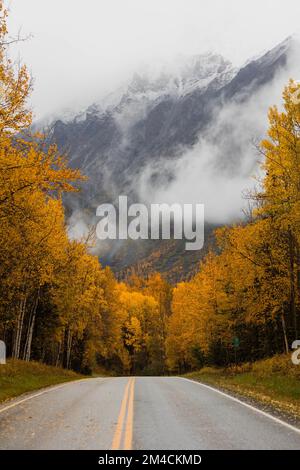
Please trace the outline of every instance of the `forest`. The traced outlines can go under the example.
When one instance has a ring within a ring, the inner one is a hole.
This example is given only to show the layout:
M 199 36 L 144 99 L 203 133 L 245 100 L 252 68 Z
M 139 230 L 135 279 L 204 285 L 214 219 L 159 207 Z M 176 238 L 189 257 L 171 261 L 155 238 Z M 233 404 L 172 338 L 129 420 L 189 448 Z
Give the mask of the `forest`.
M 45 135 L 30 132 L 33 116 L 27 105 L 33 83 L 25 66 L 15 66 L 8 56 L 11 41 L 7 29 L 7 13 L 0 2 L 1 17 L 0 32 L 0 339 L 5 341 L 9 358 L 33 360 L 89 374 L 99 366 L 117 374 L 163 374 L 182 373 L 198 369 L 208 364 L 220 366 L 251 361 L 289 351 L 293 341 L 300 337 L 300 100 L 295 99 L 300 86 L 291 80 L 283 91 L 283 108 L 270 107 L 268 135 L 258 146 L 263 175 L 255 191 L 248 194 L 249 210 L 243 222 L 218 229 L 215 234 L 216 244 L 199 266 L 197 274 L 191 279 L 172 286 L 158 272 L 140 277 L 134 274 L 125 282 L 118 282 L 110 268 L 102 267 L 97 257 L 92 255 L 93 237 L 72 241 L 68 236 L 68 226 L 62 199 L 65 192 L 78 192 L 86 177 L 69 166 L 67 155 L 62 155 L 55 145 L 48 145 Z

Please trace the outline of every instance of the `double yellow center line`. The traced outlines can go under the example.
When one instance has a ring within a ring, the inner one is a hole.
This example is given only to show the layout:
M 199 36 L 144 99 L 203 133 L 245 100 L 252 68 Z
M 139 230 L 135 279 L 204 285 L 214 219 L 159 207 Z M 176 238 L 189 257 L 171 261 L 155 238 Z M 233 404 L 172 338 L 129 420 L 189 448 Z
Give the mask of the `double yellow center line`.
M 134 388 L 135 378 L 131 378 L 127 383 L 125 389 L 123 398 L 120 410 L 117 424 L 111 448 L 113 450 L 132 450 L 133 422 L 133 412 L 134 392 Z

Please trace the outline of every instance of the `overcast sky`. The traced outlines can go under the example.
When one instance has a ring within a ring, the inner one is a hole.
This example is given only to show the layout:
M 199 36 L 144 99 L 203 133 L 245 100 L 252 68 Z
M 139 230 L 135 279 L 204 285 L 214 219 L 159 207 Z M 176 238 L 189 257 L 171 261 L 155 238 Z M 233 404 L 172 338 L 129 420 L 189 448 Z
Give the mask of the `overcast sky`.
M 88 105 L 108 91 L 112 90 L 128 77 L 141 63 L 150 64 L 158 60 L 170 59 L 180 54 L 189 55 L 211 50 L 222 54 L 238 66 L 248 59 L 274 46 L 293 33 L 299 31 L 300 4 L 298 0 L 86 0 L 10 0 L 5 3 L 10 6 L 10 30 L 13 34 L 21 27 L 23 35 L 32 34 L 33 39 L 14 47 L 13 55 L 18 54 L 28 66 L 35 80 L 35 89 L 31 101 L 37 117 L 68 107 Z

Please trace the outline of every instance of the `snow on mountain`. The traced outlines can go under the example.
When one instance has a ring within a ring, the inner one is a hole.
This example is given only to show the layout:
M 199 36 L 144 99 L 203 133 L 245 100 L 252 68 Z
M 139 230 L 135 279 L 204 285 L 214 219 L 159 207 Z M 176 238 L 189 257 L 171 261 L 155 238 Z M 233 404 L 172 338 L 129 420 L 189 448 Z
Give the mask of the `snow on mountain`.
M 212 53 L 183 57 L 179 57 L 175 60 L 161 64 L 154 69 L 146 66 L 145 70 L 135 73 L 130 81 L 124 84 L 115 91 L 109 94 L 86 109 L 76 110 L 67 109 L 62 111 L 60 115 L 52 116 L 52 119 L 58 119 L 66 123 L 72 121 L 79 122 L 84 121 L 87 117 L 92 115 L 96 116 L 106 112 L 113 112 L 122 113 L 125 107 L 140 103 L 142 107 L 163 99 L 168 96 L 175 98 L 179 98 L 189 94 L 195 91 L 203 92 L 210 87 L 213 89 L 219 89 L 231 80 L 236 73 L 231 63 L 220 55 Z
M 250 64 L 258 64 L 261 60 L 265 66 L 270 65 L 294 47 L 299 50 L 300 34 L 289 37 L 270 51 L 266 51 L 257 56 L 250 59 L 239 69 L 233 67 L 230 61 L 218 54 L 210 52 L 203 54 L 188 56 L 181 55 L 167 62 L 158 62 L 154 65 L 147 65 L 133 75 L 131 81 L 124 83 L 116 90 L 108 94 L 88 107 L 69 107 L 47 117 L 37 123 L 39 127 L 45 127 L 54 122 L 59 120 L 65 123 L 72 122 L 82 122 L 89 118 L 99 116 L 106 112 L 122 114 L 126 108 L 135 107 L 138 119 L 149 105 L 160 102 L 167 97 L 179 99 L 195 92 L 204 93 L 208 90 L 219 90 L 229 83 Z M 124 115 L 128 114 L 128 108 Z M 131 116 L 135 113 L 129 112 Z
M 71 166 L 80 168 L 89 178 L 79 195 L 66 195 L 65 202 L 69 211 L 80 215 L 87 225 L 94 220 L 96 207 L 103 202 L 114 201 L 119 194 L 126 194 L 133 200 L 143 201 L 144 195 L 148 202 L 162 193 L 162 200 L 172 201 L 179 197 L 207 202 L 207 220 L 212 220 L 217 212 L 226 218 L 224 204 L 235 201 L 233 212 L 237 214 L 237 208 L 241 199 L 241 188 L 245 188 L 257 158 L 253 156 L 251 141 L 263 135 L 267 121 L 268 106 L 279 101 L 283 85 L 292 77 L 298 78 L 298 74 L 292 74 L 288 63 L 299 64 L 296 42 L 290 38 L 263 55 L 250 61 L 237 70 L 222 56 L 212 53 L 190 57 L 181 57 L 172 62 L 146 67 L 134 75 L 130 81 L 111 94 L 78 112 L 61 114 L 53 123 L 51 136 L 59 148 L 68 152 Z M 217 199 L 216 194 L 223 188 L 224 195 L 230 191 L 230 198 Z M 117 251 L 110 245 L 107 256 Z M 129 260 L 124 256 L 121 261 L 124 266 Z M 101 245 L 102 261 L 106 259 Z

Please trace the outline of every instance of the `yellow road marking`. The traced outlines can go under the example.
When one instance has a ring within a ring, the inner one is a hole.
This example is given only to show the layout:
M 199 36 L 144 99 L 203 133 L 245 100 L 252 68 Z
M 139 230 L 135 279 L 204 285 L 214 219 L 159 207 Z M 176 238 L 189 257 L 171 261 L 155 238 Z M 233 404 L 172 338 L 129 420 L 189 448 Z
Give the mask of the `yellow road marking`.
M 129 450 L 132 446 L 133 424 L 133 412 L 134 390 L 134 385 L 135 379 L 131 377 L 128 381 L 125 388 L 123 399 L 121 405 L 116 428 L 112 443 L 111 450 L 119 450 L 121 446 L 122 435 L 125 428 L 124 441 L 124 449 Z
M 134 388 L 135 378 L 133 378 L 131 382 L 130 389 L 129 399 L 128 404 L 128 409 L 126 426 L 125 430 L 124 445 L 124 450 L 131 450 L 132 448 L 133 425 L 133 414 L 134 392 Z
M 130 379 L 127 383 L 122 401 L 118 419 L 116 428 L 111 448 L 112 450 L 116 450 L 119 449 L 121 440 L 123 425 L 124 419 L 125 417 L 127 404 L 129 387 L 132 379 Z

